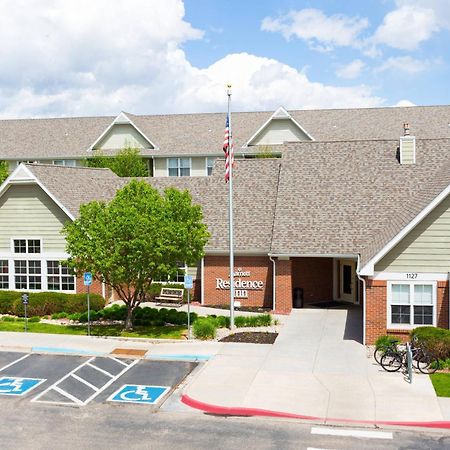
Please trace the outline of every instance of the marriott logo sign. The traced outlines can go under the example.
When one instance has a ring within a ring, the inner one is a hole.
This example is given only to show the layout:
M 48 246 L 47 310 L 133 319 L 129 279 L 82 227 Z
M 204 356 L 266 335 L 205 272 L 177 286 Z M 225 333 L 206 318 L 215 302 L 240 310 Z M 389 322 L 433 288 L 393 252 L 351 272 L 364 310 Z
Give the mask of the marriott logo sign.
M 240 267 L 235 271 L 234 276 L 236 277 L 234 281 L 235 295 L 236 298 L 248 298 L 248 290 L 263 290 L 264 286 L 264 282 L 259 280 L 253 280 L 243 279 L 251 276 L 251 273 L 248 271 L 243 271 Z M 216 289 L 221 290 L 230 290 L 230 280 L 228 279 L 216 278 Z

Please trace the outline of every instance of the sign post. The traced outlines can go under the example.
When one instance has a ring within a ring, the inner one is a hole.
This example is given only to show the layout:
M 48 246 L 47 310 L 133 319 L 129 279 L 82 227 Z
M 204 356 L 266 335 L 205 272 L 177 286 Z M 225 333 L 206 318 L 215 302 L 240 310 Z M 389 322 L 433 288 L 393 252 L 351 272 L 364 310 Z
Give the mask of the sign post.
M 87 298 L 88 318 L 88 336 L 92 335 L 91 334 L 90 329 L 90 287 L 92 283 L 92 273 L 88 272 L 84 272 L 84 284 L 87 288 Z
M 22 302 L 24 306 L 24 331 L 27 332 L 27 306 L 29 302 L 29 296 L 27 293 L 23 293 L 21 299 L 22 297 Z
M 188 275 L 184 275 L 184 286 L 186 290 L 187 288 L 187 296 L 188 312 L 187 310 L 188 318 L 188 340 L 192 339 L 191 338 L 191 333 L 190 312 L 190 291 L 193 287 L 193 280 L 192 276 Z

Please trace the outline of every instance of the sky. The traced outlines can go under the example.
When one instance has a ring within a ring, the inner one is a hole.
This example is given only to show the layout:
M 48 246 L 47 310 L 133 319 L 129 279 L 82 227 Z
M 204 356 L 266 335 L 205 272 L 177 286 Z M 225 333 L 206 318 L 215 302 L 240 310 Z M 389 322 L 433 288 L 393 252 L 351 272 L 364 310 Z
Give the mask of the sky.
M 138 114 L 160 114 L 225 111 L 226 107 L 226 84 L 232 83 L 232 111 L 276 110 L 280 105 L 288 109 L 305 109 L 450 104 L 450 0 L 181 0 L 0 0 L 0 119 L 73 116 L 117 115 L 122 111 Z

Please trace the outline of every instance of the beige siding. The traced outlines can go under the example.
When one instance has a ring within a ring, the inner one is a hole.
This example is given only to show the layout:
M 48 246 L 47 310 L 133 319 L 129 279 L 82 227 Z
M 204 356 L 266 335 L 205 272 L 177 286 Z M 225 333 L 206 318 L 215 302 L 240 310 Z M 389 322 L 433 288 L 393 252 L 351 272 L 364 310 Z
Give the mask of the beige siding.
M 165 158 L 155 158 L 154 161 L 154 172 L 153 176 L 156 177 L 164 177 L 168 175 L 167 170 L 167 159 Z
M 400 152 L 401 156 L 400 158 L 401 164 L 415 164 L 415 137 L 402 137 L 400 141 Z
M 13 185 L 8 190 L 0 199 L 0 251 L 4 251 L 9 252 L 11 248 L 11 237 L 34 237 L 43 239 L 43 249 L 45 252 L 50 251 L 64 251 L 65 245 L 65 241 L 63 237 L 60 233 L 62 227 L 68 218 L 61 210 L 48 196 L 41 188 L 36 185 Z
M 149 142 L 145 139 L 142 136 L 131 124 L 118 124 L 113 126 L 102 140 L 96 145 L 95 149 L 121 149 L 127 146 L 135 148 L 151 148 Z
M 437 207 L 375 266 L 375 271 L 404 272 L 446 272 L 450 271 L 450 197 L 448 197 Z
M 253 140 L 249 145 L 272 145 L 281 144 L 284 142 L 289 142 L 310 141 L 310 138 L 304 133 L 289 119 L 277 119 L 271 121 Z
M 206 176 L 206 158 L 204 157 L 192 157 L 191 160 L 191 176 Z

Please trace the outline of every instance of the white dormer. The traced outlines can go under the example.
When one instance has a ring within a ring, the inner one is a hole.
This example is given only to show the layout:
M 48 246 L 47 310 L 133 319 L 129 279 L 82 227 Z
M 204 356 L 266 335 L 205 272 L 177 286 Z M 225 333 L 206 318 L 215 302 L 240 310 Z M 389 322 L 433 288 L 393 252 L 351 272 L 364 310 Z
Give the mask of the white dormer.
M 90 151 L 95 150 L 119 150 L 125 147 L 129 147 L 141 149 L 155 149 L 156 147 L 151 141 L 133 122 L 124 112 L 121 112 L 98 138 L 89 148 Z
M 274 113 L 251 138 L 247 142 L 246 146 L 266 145 L 273 145 L 282 144 L 285 142 L 298 142 L 314 140 L 312 136 L 296 121 L 292 117 L 283 107 L 279 107 Z
M 416 141 L 415 136 L 410 136 L 410 131 L 409 124 L 405 122 L 404 127 L 404 136 L 400 137 L 400 145 L 399 149 L 400 153 L 400 164 L 405 165 L 411 164 L 415 164 L 416 156 Z

